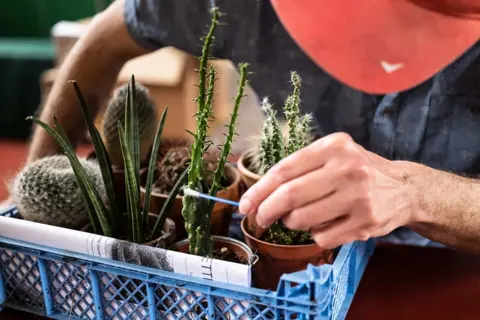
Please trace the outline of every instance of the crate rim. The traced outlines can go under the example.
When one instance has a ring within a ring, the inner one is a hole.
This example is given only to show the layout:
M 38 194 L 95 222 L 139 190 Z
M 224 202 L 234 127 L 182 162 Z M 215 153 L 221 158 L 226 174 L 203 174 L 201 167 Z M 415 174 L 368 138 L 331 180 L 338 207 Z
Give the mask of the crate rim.
M 4 247 L 2 244 L 4 243 L 45 252 L 60 256 L 66 256 L 77 259 L 94 263 L 108 265 L 112 267 L 116 267 L 127 271 L 147 274 L 147 276 L 155 275 L 164 278 L 172 278 L 172 276 L 178 280 L 190 282 L 200 285 L 206 285 L 210 286 L 213 284 L 217 287 L 223 287 L 228 290 L 245 291 L 257 290 L 256 294 L 269 295 L 278 291 L 260 289 L 253 286 L 249 287 L 224 283 L 222 282 L 206 280 L 196 277 L 189 276 L 167 271 L 128 263 L 69 251 L 64 250 L 53 247 L 40 245 L 33 243 L 4 237 L 0 235 L 0 247 Z M 329 272 L 333 272 L 335 277 L 347 258 L 353 243 L 349 243 L 341 246 L 339 251 L 333 263 L 320 266 Z M 15 214 L 18 209 L 16 206 L 12 206 L 5 210 L 0 210 L 0 214 L 10 213 Z
M 296 283 L 299 279 L 303 283 L 319 284 L 338 281 L 340 271 L 345 264 L 351 263 L 349 256 L 353 253 L 355 242 L 342 245 L 339 250 L 332 264 L 327 264 L 313 268 L 319 271 L 311 273 L 307 272 L 314 266 L 309 265 L 305 270 L 293 273 L 284 274 L 280 280 L 278 290 L 264 290 L 253 286 L 249 287 L 208 280 L 158 269 L 138 265 L 59 249 L 52 247 L 40 245 L 26 241 L 18 240 L 0 236 L 0 249 L 12 250 L 16 252 L 34 255 L 43 260 L 60 261 L 84 266 L 92 270 L 112 272 L 155 283 L 169 283 L 182 282 L 200 292 L 207 294 L 221 295 L 227 298 L 250 300 L 252 296 L 257 296 L 260 301 L 275 301 L 276 307 L 282 309 L 288 305 L 294 303 L 307 308 L 316 307 L 320 301 L 306 300 L 300 297 L 296 297 L 285 294 L 280 286 L 281 283 Z M 355 269 L 355 282 L 353 286 L 353 291 L 345 296 L 340 319 L 345 317 L 353 299 L 359 283 L 368 264 L 369 259 L 375 250 L 376 242 L 371 239 L 366 243 L 368 251 L 364 252 L 368 256 L 365 265 L 358 265 Z M 18 213 L 17 206 L 4 209 L 0 208 L 0 214 L 12 218 Z M 11 305 L 8 300 L 0 304 L 0 311 L 2 306 L 19 309 L 20 305 Z M 75 259 L 71 261 L 66 261 L 65 257 Z

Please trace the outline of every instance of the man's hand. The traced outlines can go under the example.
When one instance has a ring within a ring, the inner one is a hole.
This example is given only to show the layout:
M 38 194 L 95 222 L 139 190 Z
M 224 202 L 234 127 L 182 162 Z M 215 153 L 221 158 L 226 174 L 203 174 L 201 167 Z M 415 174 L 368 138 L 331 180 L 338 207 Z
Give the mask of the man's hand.
M 281 219 L 288 228 L 296 230 L 310 230 L 314 239 L 320 247 L 331 248 L 357 240 L 363 240 L 384 235 L 401 226 L 407 225 L 414 221 L 416 213 L 420 212 L 416 201 L 417 193 L 407 181 L 402 162 L 389 161 L 365 150 L 346 134 L 336 133 L 322 138 L 284 159 L 275 166 L 241 198 L 240 211 L 245 214 L 257 213 L 256 220 L 260 226 L 267 227 L 274 222 Z

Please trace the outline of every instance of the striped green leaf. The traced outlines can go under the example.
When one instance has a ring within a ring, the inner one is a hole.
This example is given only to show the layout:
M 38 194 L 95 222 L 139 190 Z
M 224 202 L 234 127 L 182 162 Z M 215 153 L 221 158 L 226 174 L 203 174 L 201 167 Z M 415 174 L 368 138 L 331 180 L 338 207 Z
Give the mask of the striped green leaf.
M 126 185 L 127 197 L 129 204 L 129 212 L 131 216 L 132 221 L 133 241 L 140 244 L 143 240 L 144 234 L 142 231 L 141 224 L 140 198 L 138 192 L 136 192 L 139 186 L 136 176 L 135 168 L 130 151 L 127 145 L 127 139 L 124 130 L 119 120 L 118 126 L 120 141 L 124 162 Z
M 75 81 L 70 81 L 74 87 L 81 109 L 83 117 L 87 125 L 92 141 L 97 159 L 99 163 L 105 188 L 109 206 L 110 222 L 111 220 L 113 228 L 116 235 L 119 231 L 117 223 L 120 219 L 120 215 L 115 189 L 114 179 L 111 162 L 103 142 L 91 116 L 88 111 L 87 105 L 79 86 Z
M 109 223 L 108 218 L 109 215 L 103 203 L 101 196 L 95 188 L 93 183 L 80 163 L 73 148 L 66 138 L 66 136 L 62 128 L 54 116 L 54 120 L 61 133 L 59 133 L 45 123 L 36 118 L 30 117 L 26 119 L 30 119 L 42 127 L 53 137 L 54 137 L 67 156 L 71 164 L 75 174 L 83 196 L 87 205 L 87 210 L 89 210 L 89 216 L 94 232 L 98 233 L 97 225 L 98 226 L 96 217 L 98 217 L 104 235 L 109 237 L 113 236 Z M 90 211 L 94 208 L 94 212 Z
M 148 223 L 148 215 L 150 211 L 150 201 L 151 193 L 153 182 L 156 166 L 158 155 L 159 148 L 166 118 L 168 110 L 168 107 L 166 107 L 162 114 L 159 125 L 156 132 L 152 149 L 150 157 L 145 188 L 145 195 L 143 209 L 143 227 L 145 232 L 147 231 Z

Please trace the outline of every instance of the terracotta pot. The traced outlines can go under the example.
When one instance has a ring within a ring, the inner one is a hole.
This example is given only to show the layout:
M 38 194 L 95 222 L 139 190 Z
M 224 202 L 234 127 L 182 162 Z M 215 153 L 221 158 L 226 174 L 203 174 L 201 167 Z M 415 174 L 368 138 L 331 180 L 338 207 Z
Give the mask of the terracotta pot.
M 253 172 L 248 169 L 248 163 L 249 153 L 250 155 L 252 151 L 251 149 L 244 152 L 243 152 L 237 161 L 237 167 L 241 175 L 242 180 L 245 185 L 247 189 L 257 182 L 261 179 L 261 176 Z
M 333 263 L 334 256 L 332 250 L 327 250 L 318 246 L 317 244 L 303 245 L 277 245 L 262 241 L 252 236 L 253 232 L 248 228 L 258 228 L 253 220 L 255 216 L 251 215 L 243 218 L 241 222 L 241 227 L 246 243 L 259 257 L 258 263 L 254 267 L 254 285 L 259 288 L 275 291 L 281 276 L 286 273 L 292 273 L 306 269 L 308 264 L 316 265 L 329 264 Z
M 249 261 L 252 265 L 256 263 L 256 257 L 253 253 L 251 249 L 244 243 L 240 241 L 228 237 L 218 236 L 212 236 L 213 240 L 213 245 L 214 249 L 227 248 L 233 252 L 239 257 L 243 258 L 247 261 Z M 184 253 L 189 253 L 189 239 L 184 239 L 173 244 L 168 250 L 172 250 Z
M 141 243 L 144 245 L 161 248 L 166 248 L 170 246 L 177 239 L 176 234 L 175 222 L 171 219 L 167 218 L 164 223 L 162 230 L 162 234 L 158 237 L 154 239 L 147 242 Z M 153 227 L 157 219 L 158 215 L 150 213 L 148 219 L 149 226 Z M 87 232 L 91 231 L 91 226 L 89 223 L 79 230 L 82 231 Z
M 232 214 L 235 210 L 235 208 L 229 205 L 223 203 L 217 202 L 214 207 L 211 217 L 211 235 L 227 236 Z M 238 171 L 232 165 L 225 165 L 225 174 L 227 178 L 231 183 L 226 189 L 220 190 L 217 194 L 218 197 L 235 201 L 239 201 L 239 191 L 241 179 Z M 187 233 L 184 224 L 184 219 L 182 215 L 182 210 L 183 206 L 182 201 L 183 197 L 178 195 L 177 196 L 170 209 L 169 217 L 175 222 L 177 238 L 182 239 L 187 237 Z M 168 196 L 167 194 L 156 193 L 152 190 L 150 204 L 150 212 L 159 213 Z M 141 183 L 140 193 L 141 193 L 142 202 L 145 196 L 145 190 L 144 186 L 147 174 L 145 171 L 140 177 Z

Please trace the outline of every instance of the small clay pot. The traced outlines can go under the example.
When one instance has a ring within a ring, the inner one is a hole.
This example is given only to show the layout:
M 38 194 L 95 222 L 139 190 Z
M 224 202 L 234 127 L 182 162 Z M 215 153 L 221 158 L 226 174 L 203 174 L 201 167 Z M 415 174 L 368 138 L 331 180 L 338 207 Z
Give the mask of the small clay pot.
M 259 175 L 255 173 L 248 169 L 249 165 L 248 163 L 249 155 L 251 155 L 252 151 L 253 150 L 248 150 L 244 152 L 243 152 L 237 161 L 237 167 L 241 175 L 242 180 L 245 185 L 247 189 L 249 188 L 261 179 L 261 175 Z
M 252 251 L 246 244 L 242 242 L 228 237 L 218 236 L 212 236 L 213 242 L 213 249 L 227 248 L 231 251 L 235 253 L 238 257 L 243 258 L 251 264 L 255 264 L 257 258 Z M 184 239 L 177 242 L 172 245 L 169 250 L 177 251 L 183 253 L 189 253 L 189 239 Z
M 334 258 L 332 250 L 327 250 L 318 246 L 317 244 L 301 245 L 278 245 L 259 240 L 252 235 L 256 233 L 252 229 L 259 228 L 254 221 L 254 215 L 244 216 L 241 222 L 241 228 L 246 242 L 253 252 L 257 254 L 259 259 L 257 264 L 254 266 L 253 275 L 254 286 L 260 288 L 274 291 L 276 290 L 280 279 L 283 274 L 296 272 L 306 269 L 309 264 L 316 265 L 329 264 L 333 263 Z
M 211 217 L 211 229 L 210 231 L 212 235 L 227 236 L 232 214 L 236 209 L 232 206 L 224 203 L 216 202 Z M 240 196 L 239 194 L 241 178 L 239 172 L 231 165 L 226 164 L 225 167 L 225 175 L 230 183 L 228 187 L 217 192 L 218 197 L 234 201 L 238 201 Z M 184 220 L 182 213 L 183 206 L 182 201 L 183 197 L 178 194 L 175 200 L 174 200 L 170 209 L 169 217 L 175 222 L 177 238 L 182 239 L 187 237 L 187 233 L 185 229 Z M 159 213 L 168 196 L 167 194 L 156 193 L 152 189 L 150 203 L 150 212 Z M 144 187 L 147 175 L 145 171 L 140 177 L 141 184 L 140 191 L 142 202 L 145 196 L 145 187 Z
M 160 248 L 166 248 L 170 246 L 177 239 L 176 234 L 175 222 L 171 219 L 167 218 L 164 223 L 160 236 L 154 239 L 141 244 L 145 245 Z M 159 216 L 155 214 L 149 213 L 148 220 L 148 225 L 153 227 L 158 217 Z M 87 233 L 91 231 L 91 225 L 87 223 L 84 227 L 79 230 Z

